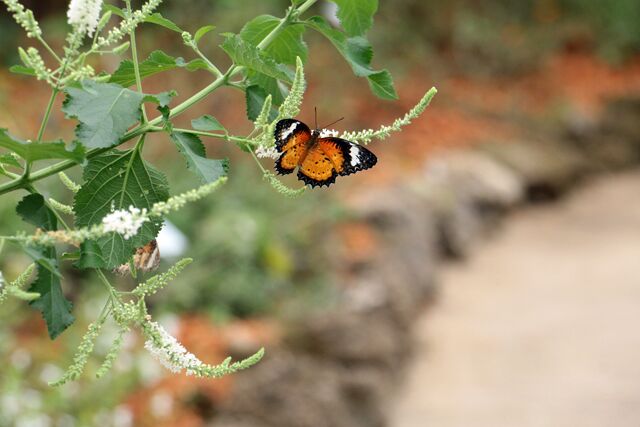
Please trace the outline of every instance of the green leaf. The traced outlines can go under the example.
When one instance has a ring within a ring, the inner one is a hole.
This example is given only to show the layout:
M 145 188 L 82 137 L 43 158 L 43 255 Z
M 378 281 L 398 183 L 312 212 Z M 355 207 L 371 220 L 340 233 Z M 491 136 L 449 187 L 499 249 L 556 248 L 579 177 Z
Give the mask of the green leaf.
M 0 155 L 0 164 L 2 164 L 10 166 L 17 168 L 22 168 L 22 166 L 12 155 L 8 154 L 3 154 L 5 155 Z
M 57 219 L 54 213 L 46 206 L 44 198 L 41 194 L 34 193 L 26 196 L 20 201 L 16 207 L 16 211 L 18 214 L 24 221 L 44 230 L 53 230 L 57 229 Z
M 33 68 L 28 67 L 21 65 L 14 65 L 9 68 L 10 73 L 11 72 L 17 74 L 19 74 L 31 76 L 35 76 L 36 74 Z
M 67 117 L 78 119 L 80 123 L 76 128 L 76 135 L 79 141 L 87 148 L 95 148 L 108 147 L 117 144 L 128 128 L 138 121 L 140 114 L 140 108 L 144 95 L 111 83 L 99 83 L 89 80 L 83 80 L 80 88 L 67 88 L 67 97 L 63 105 L 63 111 Z
M 197 30 L 194 36 L 194 42 L 197 44 L 202 37 L 214 29 L 215 29 L 215 25 L 208 25 L 202 27 Z
M 175 92 L 167 92 L 156 95 L 141 94 L 112 83 L 100 83 L 90 80 L 83 80 L 80 87 L 70 87 L 66 89 L 67 95 L 63 105 L 63 111 L 68 118 L 75 118 L 80 120 L 75 132 L 79 142 L 88 148 L 103 148 L 115 145 L 130 127 L 139 120 L 142 101 L 148 101 L 155 102 L 162 106 L 167 104 Z
M 292 82 L 292 74 L 290 70 L 283 65 L 278 63 L 264 52 L 260 50 L 255 46 L 245 41 L 238 35 L 227 35 L 226 39 L 220 47 L 226 52 L 236 65 L 244 66 L 250 69 L 267 75 L 274 78 L 288 82 Z
M 146 18 L 144 22 L 155 24 L 176 32 L 181 33 L 184 31 L 170 20 L 164 17 L 159 13 L 154 13 Z
M 143 99 L 142 97 L 143 102 L 150 102 L 155 103 L 159 105 L 159 107 L 167 107 L 171 101 L 177 94 L 175 91 L 168 91 L 155 94 L 144 94 Z
M 367 76 L 370 88 L 374 94 L 380 98 L 384 99 L 393 100 L 398 99 L 398 96 L 396 92 L 394 87 L 392 78 L 390 73 L 386 70 L 381 71 Z
M 255 121 L 261 111 L 265 101 L 268 95 L 265 90 L 261 87 L 256 85 L 248 86 L 245 92 L 246 104 L 246 112 L 247 116 L 251 121 Z
M 52 257 L 48 251 L 49 248 L 40 247 L 36 247 L 23 245 L 22 248 L 23 252 L 31 258 L 38 264 L 38 268 L 42 267 L 43 268 L 55 276 L 61 279 L 63 277 L 59 271 L 55 257 Z
M 373 52 L 370 44 L 366 38 L 358 36 L 354 37 L 348 37 L 343 33 L 331 27 L 323 17 L 316 16 L 305 21 L 307 25 L 324 35 L 330 41 L 351 67 L 356 76 L 367 77 L 372 92 L 377 96 L 384 99 L 397 99 L 397 95 L 395 91 L 391 77 L 388 71 L 384 70 L 374 70 L 371 66 Z
M 101 248 L 98 242 L 89 240 L 82 243 L 80 247 L 79 258 L 74 265 L 75 267 L 80 269 L 93 268 L 101 268 L 109 263 L 103 257 Z
M 289 89 L 285 84 L 278 80 L 263 74 L 251 71 L 248 76 L 250 84 L 260 86 L 267 94 L 271 94 L 273 105 L 280 106 L 289 93 Z
M 219 122 L 215 117 L 208 115 L 204 115 L 200 117 L 191 121 L 191 124 L 194 129 L 202 131 L 216 131 L 220 130 L 225 132 L 226 130 Z
M 106 11 L 110 11 L 114 14 L 122 18 L 125 18 L 125 14 L 123 10 L 113 5 L 109 4 L 105 4 L 103 5 L 103 9 L 106 13 Z
M 72 307 L 72 303 L 64 297 L 59 276 L 46 269 L 38 265 L 38 274 L 37 278 L 30 287 L 29 292 L 33 293 L 37 293 L 41 296 L 30 303 L 34 308 L 40 311 L 47 325 L 48 332 L 51 339 L 55 339 L 59 335 L 76 320 L 71 313 Z M 56 252 L 54 248 L 49 248 L 48 251 L 52 260 L 55 260 Z
M 189 63 L 184 63 L 183 59 L 184 67 L 189 71 L 194 71 L 202 69 L 211 69 L 205 60 L 197 58 L 199 59 L 194 59 L 188 62 Z M 181 58 L 178 58 L 177 61 L 178 63 Z
M 150 209 L 154 203 L 166 200 L 168 196 L 168 186 L 165 176 L 143 160 L 138 149 L 124 151 L 112 150 L 91 159 L 84 171 L 84 183 L 76 195 L 74 202 L 74 210 L 76 214 L 76 226 L 83 227 L 101 223 L 102 219 L 113 210 L 127 209 L 131 206 Z M 137 235 L 127 240 L 118 234 L 112 233 L 97 240 L 104 263 L 100 268 L 114 268 L 126 262 L 136 248 L 144 245 L 155 238 L 161 227 L 161 221 L 151 221 L 144 224 Z M 85 258 L 91 254 L 84 254 Z
M 228 166 L 226 160 L 207 159 L 205 148 L 200 139 L 197 135 L 180 132 L 171 132 L 171 138 L 176 145 L 178 149 L 185 158 L 187 162 L 187 167 L 199 177 L 200 181 L 204 184 L 216 181 L 220 177 L 226 175 Z
M 378 7 L 378 0 L 332 0 L 338 7 L 337 16 L 341 23 L 346 33 L 351 36 L 360 36 L 366 33 L 370 29 L 373 24 L 373 16 L 376 12 Z
M 292 64 L 296 64 L 296 57 L 300 57 L 305 63 L 308 55 L 308 49 L 302 37 L 305 30 L 304 26 L 300 25 L 289 25 L 282 30 L 277 37 L 263 50 L 268 54 L 277 62 L 281 63 Z M 257 46 L 280 22 L 279 18 L 269 15 L 261 15 L 248 22 L 243 28 L 240 33 L 241 38 L 252 45 Z
M 43 142 L 39 143 L 22 141 L 10 135 L 6 129 L 0 129 L 0 147 L 5 148 L 13 152 L 28 161 L 34 161 L 50 159 L 69 159 L 79 163 L 83 161 L 85 153 L 84 148 L 76 143 L 70 152 L 63 141 L 51 142 Z
M 175 58 L 168 55 L 159 49 L 150 54 L 148 58 L 139 64 L 140 75 L 142 79 L 155 74 L 173 69 L 180 66 Z M 121 62 L 118 68 L 109 79 L 109 83 L 114 83 L 124 87 L 128 87 L 136 83 L 136 79 L 133 61 L 126 60 Z
M 63 295 L 60 281 L 62 276 L 59 270 L 55 248 L 29 247 L 24 246 L 25 251 L 37 264 L 38 277 L 31 286 L 28 292 L 38 293 L 40 297 L 31 302 L 32 306 L 40 311 L 46 323 L 50 338 L 54 339 L 75 321 L 71 312 L 72 304 Z M 43 196 L 39 194 L 31 194 L 24 197 L 16 208 L 17 213 L 26 221 L 46 231 L 52 231 L 57 229 L 57 220 L 53 212 L 47 207 Z

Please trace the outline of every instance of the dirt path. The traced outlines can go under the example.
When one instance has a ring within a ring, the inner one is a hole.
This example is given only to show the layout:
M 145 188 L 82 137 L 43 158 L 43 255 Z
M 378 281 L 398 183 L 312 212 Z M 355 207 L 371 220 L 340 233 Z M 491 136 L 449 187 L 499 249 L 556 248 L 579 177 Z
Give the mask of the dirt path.
M 421 321 L 418 327 L 419 344 L 390 427 L 571 427 L 640 426 L 640 172 L 606 177 L 585 186 L 560 203 L 524 210 L 507 219 L 502 230 L 490 241 L 476 250 L 468 262 L 450 266 L 442 275 L 442 294 L 439 301 Z

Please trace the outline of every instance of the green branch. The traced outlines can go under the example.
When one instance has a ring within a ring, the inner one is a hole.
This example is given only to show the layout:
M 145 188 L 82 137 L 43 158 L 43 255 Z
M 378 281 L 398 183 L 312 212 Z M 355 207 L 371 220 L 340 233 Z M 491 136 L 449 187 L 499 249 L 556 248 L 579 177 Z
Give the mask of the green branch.
M 63 171 L 76 165 L 76 162 L 69 160 L 64 160 L 53 165 L 46 167 L 21 178 L 0 184 L 0 195 L 22 188 L 32 183 Z M 206 97 L 221 86 L 227 85 L 230 77 L 241 69 L 234 64 L 230 66 L 226 73 L 198 92 L 180 104 L 170 110 L 169 118 L 173 118 L 182 113 Z M 284 29 L 288 25 L 294 21 L 301 14 L 310 8 L 318 0 L 307 0 L 297 8 L 291 8 L 278 24 L 258 45 L 259 49 L 263 49 L 271 43 Z M 162 122 L 163 118 L 159 116 L 145 123 L 144 123 L 128 132 L 119 140 L 121 144 L 150 131 Z M 92 158 L 109 150 L 114 147 L 89 150 L 87 154 L 87 158 Z

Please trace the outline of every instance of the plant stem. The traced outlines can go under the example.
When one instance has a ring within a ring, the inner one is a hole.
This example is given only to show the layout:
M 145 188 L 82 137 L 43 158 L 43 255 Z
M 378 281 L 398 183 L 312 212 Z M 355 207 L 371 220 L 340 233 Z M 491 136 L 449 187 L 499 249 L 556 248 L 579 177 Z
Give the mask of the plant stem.
M 134 71 L 136 82 L 136 86 L 139 93 L 143 94 L 141 78 L 139 67 L 135 34 L 135 27 L 130 32 L 131 49 Z M 148 120 L 144 104 L 141 104 L 142 118 L 142 124 L 146 124 Z M 131 6 L 131 2 L 128 0 L 126 0 L 127 12 L 128 16 L 130 17 L 132 13 Z
M 38 132 L 36 141 L 41 142 L 44 135 L 45 130 L 48 123 L 54 102 L 56 97 L 59 92 L 59 90 L 57 86 L 52 89 L 52 92 L 49 100 L 42 120 L 41 125 Z
M 115 290 L 106 277 L 102 271 L 102 270 L 98 269 L 94 269 L 96 273 L 109 292 L 109 293 L 111 297 L 114 302 L 119 303 L 121 302 Z
M 317 2 L 317 0 L 308 0 L 300 6 L 297 10 L 296 12 L 298 16 L 303 13 L 307 11 L 313 4 Z
M 189 129 L 178 128 L 174 128 L 173 131 L 179 132 L 214 138 L 223 139 L 230 142 L 246 144 L 251 142 L 250 140 L 245 138 L 233 136 L 229 136 L 228 134 L 224 133 L 222 134 L 195 130 Z
M 195 43 L 195 41 L 188 45 L 194 50 L 194 51 L 207 65 L 217 78 L 221 77 L 223 74 L 207 57 L 203 54 Z
M 37 39 L 45 48 L 54 58 L 54 59 L 60 63 L 62 63 L 61 59 L 50 46 L 41 36 L 38 36 Z

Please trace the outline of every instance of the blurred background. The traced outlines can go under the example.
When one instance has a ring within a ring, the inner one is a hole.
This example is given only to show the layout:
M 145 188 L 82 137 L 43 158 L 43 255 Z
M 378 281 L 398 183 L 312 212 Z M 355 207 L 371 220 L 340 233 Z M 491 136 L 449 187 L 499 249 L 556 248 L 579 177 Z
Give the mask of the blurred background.
M 3 305 L 0 317 L 0 426 L 185 426 L 264 427 L 377 426 L 636 426 L 640 424 L 640 335 L 633 330 L 640 318 L 640 290 L 636 273 L 640 247 L 639 175 L 634 171 L 640 156 L 640 3 L 636 0 L 597 1 L 577 0 L 478 1 L 382 0 L 369 36 L 375 52 L 374 66 L 391 70 L 400 98 L 397 102 L 377 100 L 324 39 L 309 32 L 308 89 L 300 119 L 312 124 L 315 106 L 323 123 L 345 116 L 338 130 L 375 128 L 406 113 L 432 85 L 440 91 L 422 117 L 388 140 L 369 146 L 379 158 L 377 167 L 293 200 L 283 198 L 262 181 L 260 172 L 246 155 L 215 140 L 205 141 L 210 158 L 231 158 L 230 182 L 219 193 L 172 216 L 160 243 L 163 270 L 182 255 L 196 261 L 153 300 L 152 314 L 205 362 L 218 363 L 228 355 L 240 358 L 263 346 L 268 350 L 264 362 L 244 373 L 219 380 L 198 380 L 168 373 L 144 351 L 141 338 L 131 333 L 112 373 L 97 381 L 92 377 L 102 358 L 92 359 L 82 380 L 54 390 L 45 383 L 60 376 L 85 330 L 106 298 L 93 276 L 68 268 L 64 290 L 73 301 L 76 324 L 51 343 L 38 313 L 12 300 Z M 30 44 L 3 8 L 0 17 L 0 124 L 24 139 L 34 136 L 50 93 L 46 86 L 6 70 L 19 61 L 16 47 Z M 159 11 L 189 31 L 214 23 L 217 33 L 238 32 L 246 21 L 262 13 L 282 16 L 289 2 L 277 0 L 166 0 Z M 234 134 L 250 131 L 242 92 L 224 88 L 178 119 L 183 125 L 202 114 L 212 114 Z M 168 175 L 173 195 L 198 184 L 176 164 L 177 154 L 165 136 L 154 135 L 145 146 L 146 158 Z M 65 41 L 67 1 L 26 1 L 55 47 Z M 201 88 L 209 75 L 184 71 L 146 79 L 146 92 L 178 89 L 178 102 Z M 140 57 L 160 48 L 173 56 L 192 57 L 178 36 L 159 27 L 147 26 L 139 34 Z M 10 194 L 0 203 L 0 235 L 26 229 L 13 210 L 22 194 Z M 8 279 L 17 276 L 31 261 L 7 244 L 0 255 L 0 269 Z M 74 124 L 63 118 L 58 107 L 46 135 L 71 140 Z M 39 184 L 42 192 L 64 203 L 73 198 L 53 177 Z M 200 46 L 218 64 L 227 64 L 218 36 L 208 36 Z M 104 357 L 116 330 L 99 338 L 95 354 Z M 332 14 L 327 3 L 319 3 L 308 14 Z M 106 56 L 98 66 L 113 71 L 119 63 Z M 134 286 L 128 278 L 114 278 L 123 290 Z M 70 177 L 80 180 L 80 170 L 71 170 Z

